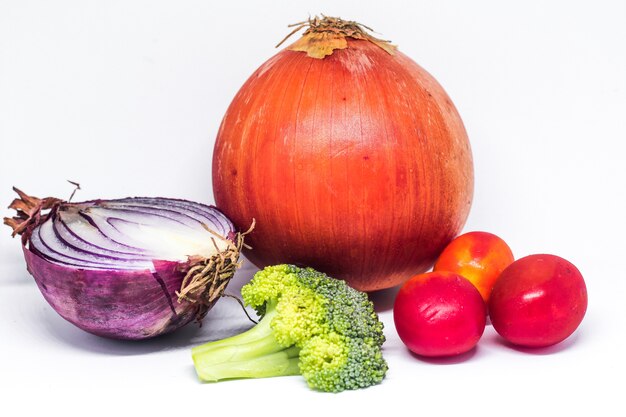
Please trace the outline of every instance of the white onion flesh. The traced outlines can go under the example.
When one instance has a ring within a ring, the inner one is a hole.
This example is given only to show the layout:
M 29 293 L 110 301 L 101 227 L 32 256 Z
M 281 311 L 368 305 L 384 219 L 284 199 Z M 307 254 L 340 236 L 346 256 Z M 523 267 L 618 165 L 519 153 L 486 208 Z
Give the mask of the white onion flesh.
M 30 248 L 50 261 L 87 269 L 153 270 L 153 260 L 174 261 L 184 261 L 193 256 L 208 258 L 224 250 L 230 245 L 229 234 L 234 232 L 233 225 L 216 208 L 189 201 L 160 198 L 128 198 L 117 200 L 98 201 L 63 205 L 44 222 L 34 229 L 29 240 Z

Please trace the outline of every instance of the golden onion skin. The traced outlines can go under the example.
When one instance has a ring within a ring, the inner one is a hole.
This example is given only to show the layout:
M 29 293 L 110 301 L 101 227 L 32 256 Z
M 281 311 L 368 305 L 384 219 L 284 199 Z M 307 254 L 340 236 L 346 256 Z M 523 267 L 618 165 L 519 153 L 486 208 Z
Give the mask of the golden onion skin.
M 462 120 L 447 94 L 435 79 L 407 56 L 398 51 L 391 53 L 370 41 L 347 38 L 347 48 L 335 50 L 323 59 L 314 58 L 303 52 L 284 49 L 257 69 L 241 88 L 227 110 L 217 136 L 213 158 L 213 190 L 217 206 L 242 230 L 256 218 L 256 228 L 246 240 L 253 249 L 246 252 L 247 258 L 260 267 L 283 263 L 309 266 L 346 281 L 358 290 L 371 291 L 392 287 L 431 267 L 439 253 L 461 230 L 469 213 L 473 192 L 473 166 L 470 145 Z

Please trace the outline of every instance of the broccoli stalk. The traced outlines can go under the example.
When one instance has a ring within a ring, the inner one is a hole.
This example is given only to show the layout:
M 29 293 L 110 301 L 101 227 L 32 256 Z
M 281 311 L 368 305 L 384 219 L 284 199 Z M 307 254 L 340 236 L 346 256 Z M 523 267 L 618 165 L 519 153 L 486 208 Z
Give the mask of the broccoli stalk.
M 245 332 L 232 337 L 213 342 L 210 342 L 192 349 L 192 357 L 199 377 L 205 381 L 215 381 L 238 378 L 259 378 L 266 377 L 296 375 L 300 374 L 298 363 L 300 349 L 295 346 L 286 348 L 278 343 L 271 328 L 271 323 L 277 312 L 273 304 L 256 326 Z
M 259 323 L 244 333 L 193 348 L 192 355 L 198 376 L 203 381 L 215 381 L 238 378 L 257 378 L 292 375 L 302 375 L 310 387 L 317 390 L 337 392 L 348 389 L 362 388 L 378 383 L 383 379 L 387 369 L 381 350 L 384 341 L 383 328 L 366 294 L 353 289 L 343 281 L 331 278 L 310 268 L 303 269 L 290 265 L 278 265 L 259 271 L 251 281 L 241 289 L 245 303 L 255 308 L 261 317 Z

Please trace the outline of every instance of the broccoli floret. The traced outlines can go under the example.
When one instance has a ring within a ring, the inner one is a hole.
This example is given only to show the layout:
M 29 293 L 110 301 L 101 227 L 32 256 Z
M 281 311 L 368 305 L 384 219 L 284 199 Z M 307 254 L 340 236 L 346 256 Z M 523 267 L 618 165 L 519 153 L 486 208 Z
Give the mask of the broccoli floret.
M 261 318 L 258 324 L 242 334 L 192 348 L 192 355 L 197 373 L 201 380 L 212 381 L 239 378 L 255 378 L 290 375 L 301 375 L 312 389 L 333 392 L 367 387 L 381 382 L 388 368 L 381 351 L 384 341 L 383 326 L 366 294 L 349 287 L 345 281 L 334 279 L 311 268 L 299 268 L 292 265 L 278 265 L 265 268 L 257 273 L 251 281 L 242 288 L 242 296 L 245 303 L 254 308 Z

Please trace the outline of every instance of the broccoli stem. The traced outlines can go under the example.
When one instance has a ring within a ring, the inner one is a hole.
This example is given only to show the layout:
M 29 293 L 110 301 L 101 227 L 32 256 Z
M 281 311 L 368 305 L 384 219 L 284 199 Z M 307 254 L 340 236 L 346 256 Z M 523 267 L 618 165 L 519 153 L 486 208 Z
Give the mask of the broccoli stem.
M 281 376 L 300 375 L 299 360 L 299 348 L 293 347 L 277 352 L 246 360 L 216 363 L 205 366 L 196 362 L 196 370 L 198 375 L 201 380 L 209 382 L 214 382 L 225 379 L 246 378 L 260 378 Z
M 273 340 L 273 331 L 271 327 L 271 322 L 277 314 L 277 312 L 275 308 L 276 304 L 277 303 L 267 304 L 266 313 L 257 324 L 245 332 L 223 339 L 206 343 L 192 348 L 192 355 L 193 357 L 228 346 L 241 345 L 271 337 Z
M 267 305 L 266 313 L 257 325 L 245 332 L 225 339 L 206 343 L 192 349 L 192 356 L 197 373 L 200 379 L 206 381 L 216 381 L 224 379 L 243 378 L 257 378 L 277 376 L 296 375 L 300 374 L 299 363 L 299 355 L 300 349 L 294 346 L 286 347 L 279 344 L 276 340 L 270 323 L 276 315 L 275 304 Z

